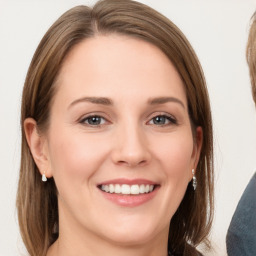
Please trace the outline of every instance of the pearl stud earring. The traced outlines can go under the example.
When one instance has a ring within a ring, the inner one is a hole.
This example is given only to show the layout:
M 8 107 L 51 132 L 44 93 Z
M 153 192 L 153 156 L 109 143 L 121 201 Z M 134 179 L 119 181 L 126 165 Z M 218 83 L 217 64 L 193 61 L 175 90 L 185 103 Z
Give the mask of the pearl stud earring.
M 42 175 L 42 181 L 45 182 L 47 181 L 47 178 L 45 174 L 45 170 L 44 173 Z

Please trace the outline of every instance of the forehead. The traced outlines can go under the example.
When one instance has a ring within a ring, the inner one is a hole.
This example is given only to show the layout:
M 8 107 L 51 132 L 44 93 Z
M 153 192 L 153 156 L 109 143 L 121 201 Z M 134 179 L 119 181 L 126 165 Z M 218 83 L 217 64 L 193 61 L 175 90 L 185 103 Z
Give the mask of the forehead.
M 86 96 L 101 96 L 112 98 L 118 96 L 119 98 L 137 97 L 141 100 L 145 98 L 165 96 L 179 96 L 186 104 L 186 98 L 183 83 L 178 73 L 173 65 L 166 55 L 158 48 L 152 44 L 136 38 L 119 35 L 99 35 L 89 39 L 86 39 L 74 47 L 67 56 L 60 71 L 57 86 L 59 86 L 58 90 L 60 94 L 66 94 L 66 97 L 77 97 L 83 94 Z

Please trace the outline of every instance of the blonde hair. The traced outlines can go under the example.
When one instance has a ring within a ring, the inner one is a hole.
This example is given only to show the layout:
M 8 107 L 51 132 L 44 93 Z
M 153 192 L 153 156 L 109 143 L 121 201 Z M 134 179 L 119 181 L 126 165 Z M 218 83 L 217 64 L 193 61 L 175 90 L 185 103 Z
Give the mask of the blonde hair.
M 196 55 L 191 46 L 183 34 L 172 22 L 162 15 L 149 7 L 138 2 L 127 0 L 103 0 L 96 3 L 94 7 L 79 6 L 71 9 L 62 15 L 50 28 L 42 39 L 34 55 L 28 71 L 24 86 L 21 111 L 22 143 L 20 174 L 17 198 L 17 204 L 19 223 L 23 240 L 30 255 L 35 256 L 46 255 L 48 248 L 58 238 L 58 213 L 57 190 L 53 179 L 49 179 L 46 183 L 42 183 L 40 174 L 30 152 L 25 136 L 23 124 L 26 118 L 31 117 L 35 119 L 40 132 L 46 131 L 48 127 L 50 109 L 55 92 L 55 83 L 62 64 L 69 51 L 81 41 L 99 34 L 123 34 L 133 37 L 139 38 L 155 45 L 162 50 L 174 65 L 182 78 L 186 92 L 191 122 L 193 127 L 201 126 L 203 130 L 203 145 L 197 169 L 197 175 L 198 185 L 195 193 L 190 183 L 188 186 L 186 193 L 178 209 L 170 222 L 170 227 L 168 247 L 174 253 L 182 253 L 182 255 L 196 255 L 196 247 L 201 241 L 206 241 L 211 226 L 213 213 L 213 149 L 212 124 L 209 99 L 202 69 Z
M 256 12 L 255 12 L 252 17 L 252 23 L 250 29 L 247 45 L 246 55 L 250 73 L 251 82 L 253 99 L 256 105 Z

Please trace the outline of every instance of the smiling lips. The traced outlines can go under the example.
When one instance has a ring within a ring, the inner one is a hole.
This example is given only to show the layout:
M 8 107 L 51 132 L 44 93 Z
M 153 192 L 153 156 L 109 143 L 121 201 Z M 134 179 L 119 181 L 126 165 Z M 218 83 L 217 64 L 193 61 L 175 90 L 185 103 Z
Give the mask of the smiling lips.
M 160 187 L 160 185 L 148 180 L 132 180 L 121 179 L 117 180 L 114 180 L 103 183 L 98 186 L 104 197 L 109 200 L 121 206 L 132 207 L 138 206 L 147 202 L 153 198 L 156 194 Z

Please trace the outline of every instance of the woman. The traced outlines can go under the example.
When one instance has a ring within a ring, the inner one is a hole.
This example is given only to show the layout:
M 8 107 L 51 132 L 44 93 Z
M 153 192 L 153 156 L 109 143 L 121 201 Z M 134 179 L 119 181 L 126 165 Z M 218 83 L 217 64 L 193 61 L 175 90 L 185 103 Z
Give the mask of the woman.
M 102 0 L 92 8 L 81 6 L 69 10 L 54 23 L 40 43 L 29 68 L 23 92 L 21 121 L 22 129 L 22 154 L 17 203 L 20 227 L 24 242 L 30 255 L 120 255 L 199 255 L 195 247 L 200 243 L 207 241 L 213 215 L 213 175 L 212 128 L 209 101 L 204 78 L 199 62 L 189 43 L 181 32 L 171 21 L 145 5 L 133 1 L 121 0 Z

